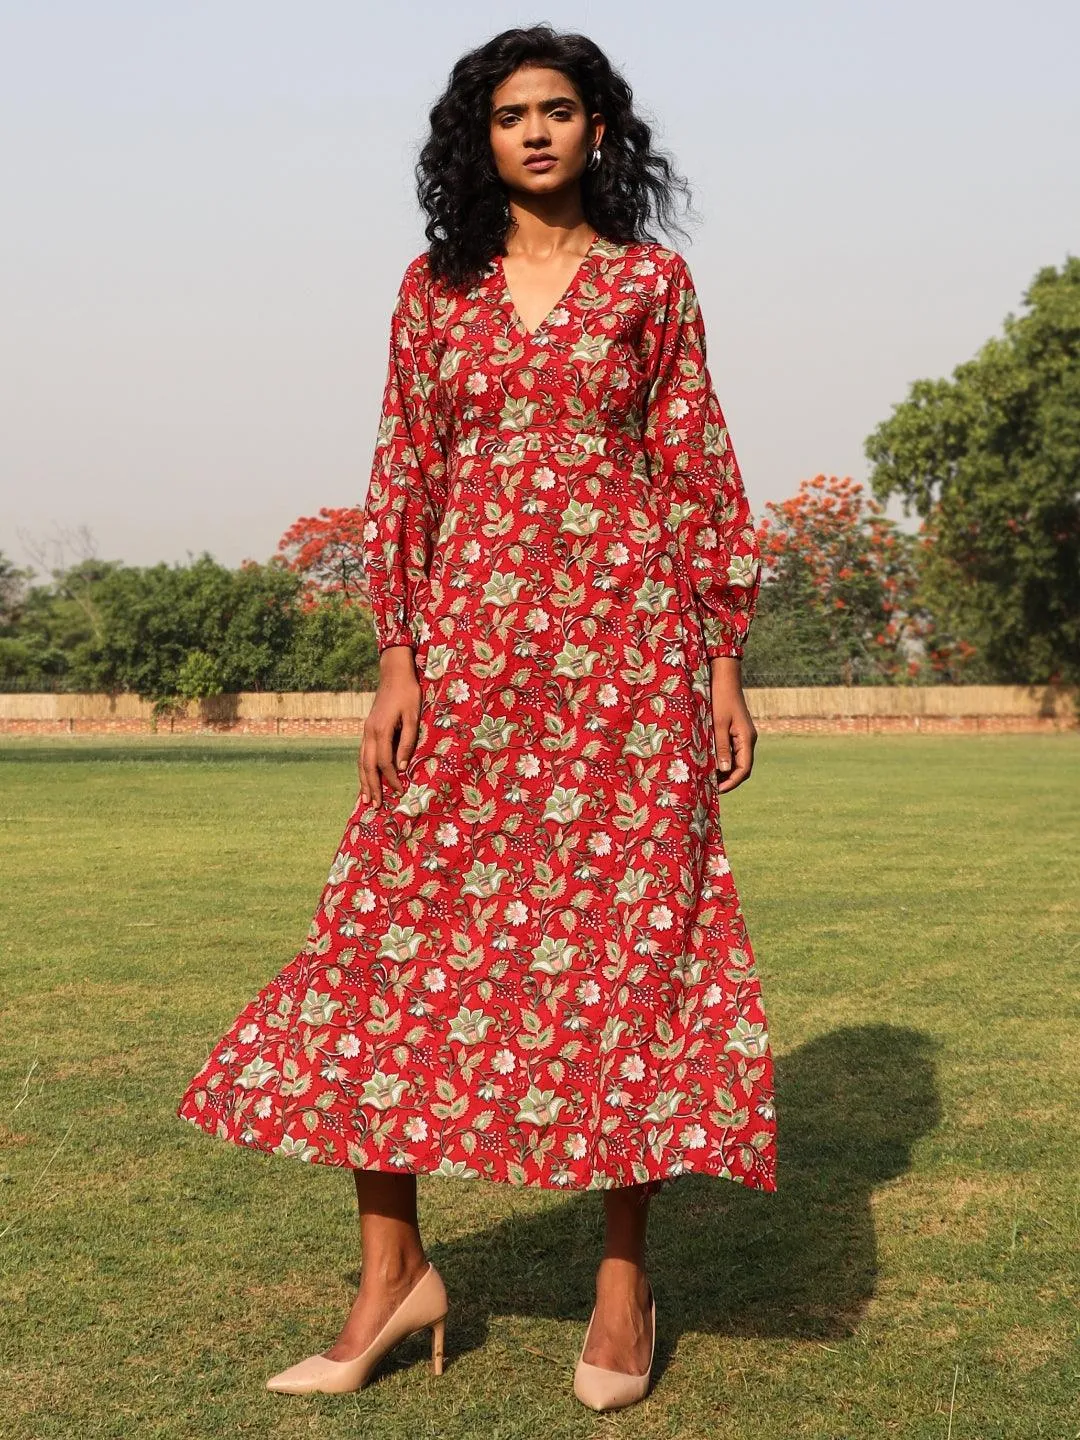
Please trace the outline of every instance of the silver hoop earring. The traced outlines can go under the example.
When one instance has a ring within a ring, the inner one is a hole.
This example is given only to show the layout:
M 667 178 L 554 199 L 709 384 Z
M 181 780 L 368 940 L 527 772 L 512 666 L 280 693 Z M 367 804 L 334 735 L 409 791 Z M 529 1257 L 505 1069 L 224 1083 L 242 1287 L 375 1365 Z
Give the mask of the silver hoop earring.
M 601 152 L 598 147 L 593 149 L 587 163 L 587 169 L 594 171 L 599 168 L 601 161 Z

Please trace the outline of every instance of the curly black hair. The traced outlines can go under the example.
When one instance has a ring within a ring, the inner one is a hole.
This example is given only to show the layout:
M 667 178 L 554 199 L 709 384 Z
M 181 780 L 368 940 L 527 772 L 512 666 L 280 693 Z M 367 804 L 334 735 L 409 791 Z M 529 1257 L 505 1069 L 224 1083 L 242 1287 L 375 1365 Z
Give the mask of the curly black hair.
M 489 136 L 491 95 L 521 65 L 552 68 L 566 75 L 580 95 L 588 115 L 598 111 L 605 119 L 602 166 L 581 176 L 582 200 L 586 218 L 598 234 L 619 244 L 658 238 L 647 228 L 654 219 L 665 232 L 686 234 L 675 219 L 678 195 L 690 202 L 690 188 L 668 158 L 653 147 L 651 129 L 633 109 L 631 88 L 593 41 L 580 34 L 558 32 L 548 25 L 509 29 L 461 57 L 453 67 L 448 87 L 430 111 L 430 132 L 415 167 L 419 201 L 428 218 L 425 228 L 432 272 L 455 288 L 474 284 L 496 255 L 504 253 L 509 220 L 507 191 L 495 168 Z

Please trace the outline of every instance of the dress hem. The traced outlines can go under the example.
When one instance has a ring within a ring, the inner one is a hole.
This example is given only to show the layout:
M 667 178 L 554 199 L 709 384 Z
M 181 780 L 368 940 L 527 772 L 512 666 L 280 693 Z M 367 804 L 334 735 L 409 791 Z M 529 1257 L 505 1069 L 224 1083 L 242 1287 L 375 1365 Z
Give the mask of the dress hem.
M 427 1175 L 440 1179 L 477 1179 L 518 1189 L 542 1189 L 554 1191 L 588 1193 L 641 1185 L 651 1193 L 676 1180 L 694 1176 L 704 1176 L 727 1180 L 749 1190 L 774 1193 L 778 1187 L 772 1176 L 742 1176 L 716 1169 L 682 1169 L 674 1173 L 651 1176 L 643 1181 L 623 1178 L 617 1175 L 593 1171 L 587 1184 L 560 1182 L 542 1178 L 514 1180 L 506 1176 L 491 1176 L 461 1162 L 452 1162 L 449 1168 L 423 1165 L 410 1167 L 393 1164 L 352 1165 L 349 1161 L 329 1158 L 324 1155 L 306 1156 L 298 1152 L 289 1153 L 277 1146 L 255 1140 L 246 1141 L 221 1131 L 217 1119 L 209 1114 L 190 1113 L 182 1104 L 175 1112 L 178 1117 L 215 1139 L 226 1141 L 241 1149 L 267 1155 L 299 1160 L 303 1163 L 347 1170 L 371 1170 L 381 1173 Z

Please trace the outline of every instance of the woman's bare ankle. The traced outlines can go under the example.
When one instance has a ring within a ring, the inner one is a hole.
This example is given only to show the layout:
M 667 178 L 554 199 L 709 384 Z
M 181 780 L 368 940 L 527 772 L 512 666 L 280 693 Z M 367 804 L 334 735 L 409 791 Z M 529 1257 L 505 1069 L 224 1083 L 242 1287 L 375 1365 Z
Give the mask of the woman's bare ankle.
M 374 1255 L 364 1254 L 361 1265 L 361 1280 L 366 1277 L 381 1288 L 395 1289 L 410 1288 L 428 1267 L 428 1261 L 421 1247 L 405 1250 L 397 1249 L 386 1251 L 377 1251 Z

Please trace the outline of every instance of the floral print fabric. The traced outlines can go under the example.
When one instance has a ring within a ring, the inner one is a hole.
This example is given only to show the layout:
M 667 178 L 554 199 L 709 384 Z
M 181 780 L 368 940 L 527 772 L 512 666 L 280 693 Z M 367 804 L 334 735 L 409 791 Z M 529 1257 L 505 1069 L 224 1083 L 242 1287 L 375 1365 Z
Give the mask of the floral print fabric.
M 677 253 L 653 243 L 617 244 L 597 236 L 560 301 L 532 333 L 517 317 L 499 258 L 467 293 L 440 285 L 422 254 L 407 267 L 392 318 L 389 368 L 365 516 L 366 563 L 378 646 L 412 645 L 422 688 L 420 727 L 403 794 L 353 808 L 301 952 L 242 1011 L 185 1091 L 177 1114 L 227 1140 L 317 1163 L 592 1190 L 708 1172 L 768 1191 L 776 1188 L 772 1062 L 756 965 L 722 839 L 709 685 L 709 657 L 741 655 L 761 577 L 753 526 L 724 418 L 706 368 L 704 331 L 689 268 Z

